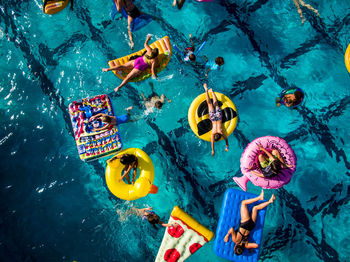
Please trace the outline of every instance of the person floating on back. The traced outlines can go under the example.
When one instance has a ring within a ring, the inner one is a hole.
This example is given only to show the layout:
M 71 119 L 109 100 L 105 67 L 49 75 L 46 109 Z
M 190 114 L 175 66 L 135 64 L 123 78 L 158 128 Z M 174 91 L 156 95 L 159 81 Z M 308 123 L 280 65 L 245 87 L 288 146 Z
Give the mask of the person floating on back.
M 211 142 L 212 151 L 212 155 L 216 154 L 215 153 L 214 146 L 214 141 L 216 142 L 220 140 L 223 137 L 226 143 L 225 151 L 227 152 L 229 148 L 228 141 L 228 140 L 222 129 L 222 112 L 218 104 L 218 101 L 215 94 L 211 88 L 209 92 L 211 92 L 213 101 L 211 101 L 206 83 L 203 84 L 206 94 L 206 99 L 208 107 L 209 117 L 212 123 Z
M 130 73 L 128 74 L 119 86 L 114 89 L 115 93 L 116 92 L 122 87 L 127 84 L 130 80 L 137 76 L 142 72 L 146 70 L 149 67 L 151 67 L 151 72 L 153 76 L 153 77 L 158 78 L 157 74 L 156 73 L 156 68 L 158 65 L 157 57 L 159 53 L 159 52 L 158 48 L 151 49 L 148 43 L 152 35 L 148 34 L 144 46 L 146 50 L 146 54 L 133 60 L 131 60 L 122 65 L 117 65 L 110 68 L 103 68 L 102 70 L 103 72 L 107 72 L 113 70 L 131 69 Z
M 299 105 L 302 101 L 304 97 L 304 93 L 302 91 L 296 90 L 291 94 L 284 94 L 282 98 L 276 98 L 276 105 L 278 108 L 281 104 L 281 103 L 285 105 L 287 107 L 293 107 Z
M 304 23 L 306 20 L 303 15 L 300 5 L 305 7 L 312 11 L 319 17 L 319 13 L 318 10 L 317 10 L 310 5 L 305 3 L 303 0 L 293 0 L 294 3 L 297 8 L 297 10 L 300 16 L 302 24 L 304 24 Z
M 224 66 L 224 61 L 223 57 L 218 57 L 214 60 L 216 61 L 211 60 L 207 60 L 209 59 L 205 56 L 203 56 L 206 62 L 205 67 L 206 71 L 205 76 L 208 76 L 209 71 L 214 70 L 218 70 L 223 64 Z
M 232 226 L 228 231 L 224 238 L 224 242 L 228 242 L 231 236 L 232 241 L 235 243 L 234 250 L 235 255 L 241 255 L 245 249 L 251 249 L 258 248 L 258 244 L 254 243 L 249 243 L 248 238 L 250 233 L 254 228 L 256 223 L 258 211 L 264 208 L 275 201 L 276 198 L 274 194 L 271 197 L 269 201 L 261 203 L 261 204 L 254 206 L 250 214 L 247 205 L 256 202 L 260 200 L 264 200 L 264 191 L 262 190 L 261 194 L 255 198 L 243 200 L 241 203 L 241 210 L 240 208 L 241 218 L 240 223 L 238 228 L 236 231 Z
M 189 38 L 191 45 L 191 47 L 189 47 L 185 48 L 184 53 L 185 54 L 184 61 L 187 61 L 196 62 L 196 55 L 194 53 L 195 49 L 194 44 L 192 40 L 192 35 L 190 32 L 189 37 Z
M 123 11 L 122 10 L 123 7 L 128 16 L 127 18 L 128 26 L 128 33 L 130 41 L 130 46 L 132 51 L 134 46 L 133 38 L 131 30 L 131 23 L 135 18 L 139 17 L 142 13 L 134 4 L 132 0 L 113 0 L 115 4 L 118 11 L 119 12 Z

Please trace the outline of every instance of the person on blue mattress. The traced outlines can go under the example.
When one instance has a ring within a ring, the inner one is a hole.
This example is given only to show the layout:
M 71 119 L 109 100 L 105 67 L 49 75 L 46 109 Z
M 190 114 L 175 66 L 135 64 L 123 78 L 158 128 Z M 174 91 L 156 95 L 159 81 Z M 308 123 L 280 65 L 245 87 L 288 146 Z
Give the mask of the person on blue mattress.
M 149 40 L 151 39 L 151 35 L 149 33 L 144 44 L 144 46 L 147 52 L 144 56 L 139 57 L 134 60 L 129 61 L 122 65 L 119 65 L 108 68 L 103 68 L 102 71 L 104 72 L 113 71 L 111 70 L 129 69 L 131 70 L 129 74 L 125 77 L 121 84 L 113 90 L 116 92 L 122 87 L 127 84 L 130 80 L 137 76 L 151 66 L 151 70 L 152 76 L 158 79 L 158 77 L 156 73 L 156 68 L 157 68 L 159 64 L 157 60 L 158 55 L 159 53 L 159 49 L 157 48 L 152 49 L 148 44 Z
M 148 208 L 139 209 L 135 208 L 132 208 L 135 210 L 135 214 L 142 217 L 143 220 L 147 220 L 153 227 L 157 229 L 156 225 L 158 224 L 164 227 L 171 227 L 179 225 L 177 223 L 171 224 L 167 224 L 161 221 L 159 216 L 154 213 L 156 212 L 152 211 L 152 207 L 148 207 Z
M 228 142 L 228 140 L 222 129 L 222 112 L 220 108 L 215 94 L 212 89 L 208 90 L 212 93 L 213 103 L 211 100 L 208 91 L 207 85 L 205 82 L 203 86 L 204 87 L 206 94 L 206 100 L 208 107 L 209 119 L 211 120 L 212 124 L 211 140 L 212 154 L 213 155 L 215 154 L 214 145 L 214 141 L 216 142 L 220 140 L 222 136 L 223 137 L 226 143 L 225 151 L 228 152 L 229 147 Z
M 278 107 L 282 104 L 286 106 L 287 107 L 293 107 L 298 105 L 302 102 L 304 97 L 304 93 L 301 91 L 297 89 L 292 89 L 291 91 L 294 93 L 288 92 L 286 92 L 283 96 L 282 98 L 276 98 L 276 106 Z
M 133 168 L 133 174 L 132 185 L 133 183 L 134 185 L 137 174 L 138 160 L 136 156 L 132 154 L 123 154 L 115 156 L 114 157 L 110 159 L 110 162 L 114 161 L 116 159 L 120 159 L 120 163 L 124 165 L 125 165 L 124 172 L 122 176 L 120 177 L 119 181 L 122 181 L 125 176 L 127 181 L 130 185 L 130 179 L 129 174 Z
M 224 242 L 228 242 L 231 235 L 232 241 L 236 244 L 234 248 L 234 253 L 237 255 L 241 255 L 246 248 L 251 249 L 258 248 L 258 244 L 254 243 L 249 243 L 248 240 L 249 233 L 254 229 L 255 225 L 257 219 L 258 211 L 264 208 L 275 201 L 276 198 L 274 194 L 271 197 L 269 201 L 261 203 L 261 204 L 254 206 L 250 214 L 247 205 L 256 202 L 260 200 L 264 200 L 264 191 L 262 190 L 260 195 L 255 198 L 243 200 L 241 203 L 241 218 L 239 226 L 237 230 L 234 230 L 234 227 L 230 228 L 224 238 Z
M 256 170 L 251 170 L 252 173 L 257 176 L 264 178 L 271 178 L 277 176 L 283 168 L 286 168 L 291 167 L 285 163 L 282 157 L 277 149 L 272 149 L 271 153 L 267 150 L 260 144 L 258 146 L 261 152 L 258 156 L 259 166 L 261 172 L 260 172 Z
M 205 56 L 203 56 L 203 57 L 206 62 L 205 67 L 206 71 L 205 75 L 207 78 L 209 71 L 218 70 L 223 64 L 224 66 L 224 61 L 223 57 L 218 57 L 213 61 L 214 60 L 210 60 Z
M 95 127 L 91 130 L 94 132 L 107 130 L 112 128 L 116 125 L 124 124 L 125 123 L 134 121 L 135 120 L 130 120 L 130 110 L 134 109 L 133 108 L 131 105 L 130 107 L 126 108 L 127 114 L 115 117 L 116 116 L 110 116 L 106 114 L 102 113 L 97 114 L 91 117 L 90 116 L 89 122 L 92 122 L 96 120 L 97 119 L 101 121 L 102 123 L 102 127 Z
M 131 30 L 131 23 L 135 18 L 139 17 L 142 13 L 134 4 L 132 0 L 113 0 L 115 4 L 118 11 L 119 12 L 121 12 L 123 7 L 126 12 L 128 16 L 127 18 L 128 26 L 128 33 L 130 41 L 130 47 L 132 51 L 134 47 L 134 45 L 133 38 Z

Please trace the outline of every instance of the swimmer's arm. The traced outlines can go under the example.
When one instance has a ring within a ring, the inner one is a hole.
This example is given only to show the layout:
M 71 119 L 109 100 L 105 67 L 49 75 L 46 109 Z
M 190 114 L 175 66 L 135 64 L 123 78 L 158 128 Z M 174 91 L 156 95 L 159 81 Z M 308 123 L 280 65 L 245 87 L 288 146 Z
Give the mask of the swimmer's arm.
M 168 227 L 177 226 L 178 224 L 179 223 L 170 224 L 166 224 L 161 221 L 160 220 L 160 224 L 164 227 Z
M 140 94 L 144 102 L 148 101 L 147 100 L 147 99 L 144 94 L 145 93 L 142 93 Z
M 206 72 L 205 76 L 208 76 L 208 74 L 210 70 L 210 68 L 208 68 Z
M 149 35 L 148 33 L 146 40 L 144 44 L 144 46 L 148 53 L 151 53 L 152 51 L 153 50 L 149 47 L 148 43 L 151 37 L 150 33 Z
M 167 98 L 163 93 L 161 96 L 161 102 L 164 103 L 165 103 L 165 99 L 167 99 L 167 100 L 170 104 L 171 100 Z
M 156 78 L 158 78 L 158 77 L 155 71 L 156 63 L 157 62 L 153 62 L 151 68 L 152 75 Z
M 248 243 L 244 246 L 248 249 L 251 249 L 258 248 L 259 245 L 256 243 Z
M 251 170 L 252 173 L 257 176 L 264 178 L 263 174 L 261 174 L 261 173 L 254 170 Z
M 211 143 L 212 153 L 210 153 L 214 156 L 215 155 L 214 144 L 214 135 L 212 132 L 211 139 Z
M 142 213 L 144 215 L 148 215 L 149 213 L 145 211 L 151 211 L 152 209 L 152 207 L 150 207 L 148 208 L 139 209 L 140 213 Z
M 90 121 L 94 120 L 95 118 L 100 117 L 104 115 L 103 113 L 99 113 L 99 114 L 91 116 L 89 120 Z
M 189 37 L 189 39 L 191 43 L 192 47 L 194 47 L 194 44 L 192 40 L 192 34 L 190 32 Z
M 131 172 L 132 167 L 133 166 L 129 165 L 128 170 L 126 170 L 122 176 L 119 180 L 119 181 L 123 180 L 124 177 L 128 174 L 129 174 L 130 170 Z
M 228 152 L 229 148 L 228 140 L 226 135 L 224 134 L 223 133 L 223 137 L 226 143 L 226 146 L 225 151 Z
M 111 125 L 110 124 L 103 127 L 99 128 L 95 128 L 91 130 L 94 132 L 100 131 L 108 129 Z

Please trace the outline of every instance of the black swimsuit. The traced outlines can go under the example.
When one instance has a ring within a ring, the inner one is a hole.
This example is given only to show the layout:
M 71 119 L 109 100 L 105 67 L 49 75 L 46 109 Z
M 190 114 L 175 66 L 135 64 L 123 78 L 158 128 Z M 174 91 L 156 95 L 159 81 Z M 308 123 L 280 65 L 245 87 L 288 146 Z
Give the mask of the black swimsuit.
M 126 12 L 129 15 L 127 16 L 131 16 L 134 19 L 140 16 L 141 14 L 138 8 L 134 5 L 134 8 L 130 10 L 127 10 L 127 6 L 125 0 L 123 1 L 124 5 L 124 8 Z
M 239 232 L 239 228 L 242 228 L 248 231 L 252 231 L 253 230 L 255 226 L 255 222 L 250 218 L 248 221 L 241 223 L 241 221 L 238 229 L 238 233 Z

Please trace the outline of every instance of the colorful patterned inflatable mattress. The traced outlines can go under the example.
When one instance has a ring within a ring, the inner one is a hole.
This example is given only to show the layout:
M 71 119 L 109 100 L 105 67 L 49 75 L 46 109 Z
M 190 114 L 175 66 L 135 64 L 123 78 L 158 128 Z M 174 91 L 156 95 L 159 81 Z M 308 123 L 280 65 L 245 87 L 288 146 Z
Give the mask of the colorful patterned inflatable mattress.
M 92 121 L 88 121 L 91 117 L 100 113 L 105 114 L 110 116 L 114 116 L 114 113 L 110 99 L 107 95 L 103 94 L 104 95 L 99 95 L 92 98 L 87 98 L 72 102 L 69 106 L 69 112 L 79 155 L 83 161 L 91 161 L 114 153 L 122 149 L 122 143 L 118 128 L 117 126 L 109 127 L 108 129 L 99 131 L 94 131 L 94 129 L 99 129 L 105 125 L 99 118 L 96 118 Z

